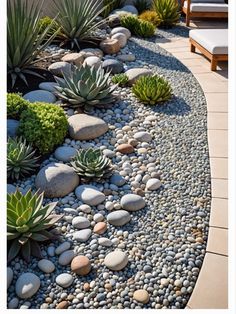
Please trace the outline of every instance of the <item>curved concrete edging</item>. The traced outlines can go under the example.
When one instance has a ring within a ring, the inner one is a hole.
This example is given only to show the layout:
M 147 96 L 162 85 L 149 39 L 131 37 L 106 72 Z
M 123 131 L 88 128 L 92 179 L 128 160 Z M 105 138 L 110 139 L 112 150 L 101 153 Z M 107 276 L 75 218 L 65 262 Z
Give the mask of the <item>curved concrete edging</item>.
M 211 173 L 211 181 L 212 197 L 208 237 L 206 253 L 196 284 L 186 307 L 190 309 L 228 309 L 228 168 L 228 149 L 227 145 L 228 141 L 228 127 L 227 123 L 228 111 L 227 105 L 228 101 L 227 67 L 218 73 L 210 71 L 210 62 L 200 54 L 190 52 L 190 47 L 189 40 L 185 38 L 172 38 L 169 42 L 157 43 L 163 48 L 169 52 L 189 69 L 198 81 L 201 86 L 206 98 L 207 108 L 208 141 Z

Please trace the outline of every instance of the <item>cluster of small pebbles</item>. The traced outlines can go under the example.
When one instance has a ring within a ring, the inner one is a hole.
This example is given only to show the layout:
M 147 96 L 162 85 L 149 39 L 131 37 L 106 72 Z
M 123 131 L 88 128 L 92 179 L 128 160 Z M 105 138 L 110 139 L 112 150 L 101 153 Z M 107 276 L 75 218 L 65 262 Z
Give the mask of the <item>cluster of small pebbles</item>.
M 164 76 L 171 84 L 174 95 L 171 100 L 161 106 L 145 106 L 133 96 L 130 88 L 117 88 L 118 99 L 110 109 L 95 110 L 90 114 L 97 118 L 92 124 L 89 117 L 84 117 L 86 124 L 78 126 L 72 119 L 70 123 L 70 137 L 46 160 L 42 163 L 40 173 L 16 184 L 22 190 L 44 188 L 46 197 L 45 202 L 57 201 L 56 212 L 65 214 L 63 218 L 57 225 L 59 239 L 47 245 L 41 244 L 43 260 L 32 258 L 29 264 L 18 256 L 8 266 L 8 308 L 33 309 L 139 309 L 143 308 L 160 309 L 180 309 L 185 307 L 195 285 L 205 253 L 211 197 L 209 160 L 206 127 L 206 105 L 204 95 L 198 83 L 185 66 L 152 41 L 131 38 L 115 57 L 120 60 L 122 55 L 139 56 L 123 62 L 125 70 L 136 69 L 130 80 L 140 74 L 140 68 L 146 71 Z M 112 176 L 103 182 L 82 183 L 68 168 L 70 159 L 76 154 L 76 150 L 91 147 L 98 148 L 110 159 L 113 166 Z M 49 164 L 54 175 L 55 168 L 64 173 L 65 179 L 47 183 L 47 171 Z M 77 113 L 73 110 L 66 114 L 71 117 Z

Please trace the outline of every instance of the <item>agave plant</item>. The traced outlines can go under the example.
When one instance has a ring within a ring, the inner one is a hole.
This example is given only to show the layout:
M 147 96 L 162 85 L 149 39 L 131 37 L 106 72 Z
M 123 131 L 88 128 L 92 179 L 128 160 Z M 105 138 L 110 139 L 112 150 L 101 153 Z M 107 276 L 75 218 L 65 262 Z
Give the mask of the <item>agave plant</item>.
M 7 240 L 10 241 L 10 245 L 8 255 L 8 261 L 10 261 L 16 257 L 20 252 L 26 261 L 29 261 L 31 255 L 39 258 L 42 258 L 40 247 L 38 242 L 46 241 L 55 237 L 55 234 L 46 230 L 50 228 L 62 218 L 62 215 L 57 215 L 51 214 L 57 203 L 51 203 L 43 206 L 43 193 L 39 195 L 37 193 L 33 194 L 30 190 L 24 195 L 17 190 L 15 193 L 7 195 Z
M 71 66 L 70 70 L 63 74 L 64 79 L 56 78 L 56 80 L 59 86 L 55 87 L 57 91 L 56 93 L 58 97 L 67 102 L 66 106 L 70 103 L 72 107 L 80 107 L 84 106 L 85 110 L 89 110 L 93 106 L 101 108 L 110 103 L 114 101 L 114 97 L 112 93 L 116 88 L 116 85 L 112 86 L 109 83 L 109 74 L 111 73 L 106 73 L 101 66 L 99 68 L 91 67 L 88 65 L 82 65 L 77 67 Z
M 161 21 L 160 26 L 165 27 L 170 27 L 174 25 L 179 22 L 180 16 L 180 9 L 178 1 L 174 0 L 153 0 L 153 10 L 156 11 L 156 12 L 159 17 Z
M 40 12 L 43 4 L 43 0 L 40 6 L 38 1 L 35 5 L 33 1 L 30 5 L 28 0 L 8 0 L 7 17 L 7 73 L 11 76 L 12 86 L 14 86 L 17 78 L 22 79 L 27 86 L 28 84 L 26 77 L 27 74 L 43 77 L 34 70 L 34 63 L 39 62 L 41 59 L 36 59 L 42 50 L 46 48 L 56 36 L 57 32 L 48 37 L 48 35 L 53 25 L 53 19 L 51 24 L 47 26 L 43 32 L 40 31 L 39 20 L 40 22 Z
M 132 91 L 139 100 L 146 104 L 154 105 L 160 102 L 163 102 L 168 100 L 171 96 L 172 90 L 170 85 L 164 78 L 157 76 L 159 75 L 154 75 L 152 76 L 147 76 L 139 78 L 133 86 Z
M 24 177 L 28 175 L 34 171 L 39 165 L 37 162 L 39 158 L 35 156 L 35 151 L 32 146 L 27 144 L 26 141 L 21 138 L 10 138 L 8 139 L 7 148 L 7 177 L 17 181 L 20 177 Z
M 102 13 L 105 9 L 104 7 L 100 8 L 100 0 L 93 0 L 95 1 L 87 0 L 80 1 L 76 0 L 53 0 L 55 13 L 58 13 L 56 20 L 61 27 L 59 36 L 61 37 L 62 41 L 62 45 L 70 43 L 72 49 L 76 46 L 79 50 L 80 48 L 79 42 L 93 42 L 99 38 L 95 33 L 100 26 L 104 24 L 104 20 L 98 20 L 98 18 Z
M 75 156 L 71 163 L 72 167 L 74 168 L 78 175 L 85 178 L 89 180 L 90 179 L 94 178 L 98 180 L 102 178 L 105 178 L 110 176 L 111 172 L 111 166 L 110 161 L 107 157 L 102 154 L 100 150 L 90 148 L 86 150 L 80 150 L 77 155 L 78 156 Z

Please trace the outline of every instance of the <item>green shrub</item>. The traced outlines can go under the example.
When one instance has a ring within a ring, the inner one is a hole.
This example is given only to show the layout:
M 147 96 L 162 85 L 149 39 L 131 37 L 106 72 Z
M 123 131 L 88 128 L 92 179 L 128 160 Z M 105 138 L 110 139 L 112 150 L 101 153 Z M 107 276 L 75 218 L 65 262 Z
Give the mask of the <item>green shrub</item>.
M 133 15 L 128 15 L 121 18 L 121 26 L 128 28 L 131 32 L 134 35 L 145 38 L 153 36 L 155 33 L 155 26 L 151 23 L 147 21 L 144 21 L 140 19 Z
M 114 95 L 112 94 L 116 87 L 110 85 L 109 80 L 109 71 L 107 74 L 101 66 L 99 68 L 91 67 L 87 65 L 82 65 L 74 68 L 73 65 L 70 70 L 63 74 L 64 80 L 57 78 L 56 79 L 59 86 L 56 87 L 58 97 L 65 101 L 68 107 L 68 102 L 71 107 L 85 107 L 86 110 L 89 110 L 93 107 L 103 108 L 104 106 L 113 102 L 114 100 Z
M 42 259 L 41 249 L 38 242 L 43 242 L 55 238 L 55 233 L 47 231 L 52 227 L 61 219 L 63 215 L 51 214 L 57 203 L 51 203 L 44 206 L 42 205 L 43 201 L 43 193 L 39 195 L 38 193 L 33 194 L 30 190 L 24 195 L 18 191 L 13 194 L 7 194 L 7 237 L 9 250 L 8 251 L 8 262 L 15 258 L 20 253 L 25 260 L 29 263 L 31 255 Z
M 152 76 L 144 76 L 138 79 L 132 88 L 132 91 L 138 99 L 142 102 L 146 104 L 154 105 L 160 102 L 163 102 L 169 100 L 171 96 L 172 92 L 172 90 L 170 84 L 164 78 L 157 76 L 159 75 L 154 75 Z
M 161 21 L 160 26 L 165 27 L 171 27 L 179 22 L 180 16 L 180 11 L 178 1 L 174 0 L 153 0 L 153 10 L 156 11 L 156 12 L 159 17 Z
M 46 16 L 42 18 L 39 21 L 40 33 L 42 33 L 50 26 L 49 34 L 52 34 L 58 31 L 59 27 L 58 23 L 53 19 L 48 16 Z
M 48 25 L 43 33 L 40 33 L 39 20 L 40 22 L 40 13 L 42 8 L 43 2 L 39 5 L 39 0 L 35 4 L 35 1 L 31 2 L 24 0 L 8 0 L 7 5 L 7 73 L 10 75 L 12 83 L 12 87 L 14 86 L 17 78 L 22 79 L 27 86 L 28 84 L 26 76 L 28 74 L 39 76 L 33 67 L 34 63 L 38 62 L 38 56 L 52 41 L 56 36 L 57 32 L 50 36 L 49 37 L 49 32 L 53 24 Z
M 158 25 L 162 22 L 161 21 L 159 17 L 155 11 L 148 10 L 146 11 L 145 11 L 140 15 L 139 16 L 140 19 L 146 21 L 147 21 L 155 25 L 156 26 L 160 26 Z
M 27 144 L 26 141 L 21 138 L 9 138 L 7 144 L 7 177 L 13 179 L 13 180 L 17 180 L 22 177 L 25 177 L 29 175 L 39 166 L 37 162 L 39 158 L 35 156 L 35 151 L 32 146 Z
M 129 80 L 127 75 L 123 73 L 119 73 L 121 74 L 116 74 L 111 78 L 113 79 L 111 79 L 114 84 L 117 84 L 122 87 L 126 85 L 128 81 Z
M 13 93 L 7 93 L 7 117 L 10 119 L 14 119 L 19 120 L 20 118 L 20 114 L 27 108 L 30 103 L 26 100 L 21 97 L 21 94 Z
M 135 6 L 139 13 L 140 14 L 145 11 L 148 10 L 149 10 L 150 6 L 150 3 L 149 5 L 148 0 L 136 0 L 135 2 Z
M 67 133 L 68 127 L 68 122 L 63 109 L 56 105 L 52 104 L 42 103 L 41 102 L 30 104 L 27 110 L 23 111 L 21 115 L 19 130 L 19 134 L 23 136 L 26 140 L 39 150 L 40 153 L 44 154 L 52 152 L 54 147 L 62 143 Z
M 70 44 L 72 49 L 76 48 L 80 49 L 80 42 L 95 42 L 98 38 L 96 31 L 98 30 L 99 26 L 104 25 L 104 20 L 97 20 L 104 10 L 104 8 L 100 8 L 100 0 L 93 0 L 95 1 L 87 0 L 80 1 L 76 0 L 53 0 L 53 9 L 55 13 L 57 22 L 60 26 L 60 32 L 59 36 L 63 44 Z
M 110 159 L 103 155 L 99 149 L 96 149 L 90 148 L 86 150 L 80 150 L 77 155 L 73 159 L 71 163 L 71 165 L 79 176 L 83 177 L 88 180 L 93 179 L 100 180 L 100 179 L 109 177 L 111 174 L 111 168 Z

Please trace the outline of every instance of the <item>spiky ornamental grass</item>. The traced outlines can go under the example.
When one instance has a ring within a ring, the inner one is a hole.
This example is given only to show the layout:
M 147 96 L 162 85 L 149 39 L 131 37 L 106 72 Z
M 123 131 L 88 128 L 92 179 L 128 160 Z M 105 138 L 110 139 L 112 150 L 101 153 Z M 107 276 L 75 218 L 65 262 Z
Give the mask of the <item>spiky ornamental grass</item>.
M 26 143 L 26 140 L 21 138 L 9 138 L 7 144 L 7 177 L 13 180 L 18 180 L 19 178 L 28 176 L 40 165 L 37 163 L 39 159 L 40 158 L 35 156 L 36 153 L 32 146 Z
M 112 77 L 111 81 L 115 84 L 117 84 L 122 87 L 123 87 L 127 84 L 129 79 L 127 75 L 123 73 L 118 73 L 120 74 L 116 74 Z
M 53 0 L 53 7 L 56 17 L 56 21 L 60 26 L 60 32 L 59 36 L 62 42 L 61 45 L 69 43 L 72 49 L 76 48 L 80 49 L 80 42 L 90 42 L 92 43 L 99 38 L 94 34 L 100 26 L 104 24 L 104 20 L 98 20 L 98 18 L 102 13 L 105 9 L 104 7 L 100 8 L 100 0 L 90 1 L 92 0 L 85 0 L 81 1 L 75 0 Z
M 51 203 L 44 206 L 43 203 L 43 193 L 39 195 L 38 193 L 33 194 L 30 190 L 24 195 L 17 190 L 14 194 L 7 194 L 7 236 L 9 252 L 8 253 L 8 262 L 15 258 L 20 253 L 25 260 L 29 263 L 31 255 L 40 258 L 42 258 L 40 247 L 38 242 L 43 242 L 55 238 L 55 234 L 47 230 L 51 228 L 64 216 L 62 215 L 51 214 L 57 203 Z
M 164 78 L 157 76 L 159 75 L 154 75 L 152 76 L 144 76 L 138 79 L 132 88 L 132 91 L 138 99 L 142 102 L 146 104 L 153 105 L 166 101 L 170 99 L 172 94 L 172 90 L 170 85 L 168 81 L 167 82 Z
M 100 150 L 91 148 L 90 148 L 86 150 L 82 150 L 78 151 L 77 157 L 76 155 L 71 162 L 71 165 L 79 176 L 85 178 L 83 179 L 89 180 L 93 179 L 98 180 L 109 177 L 111 175 L 111 171 L 112 169 L 110 159 L 103 155 Z
M 160 26 L 158 25 L 162 22 L 161 21 L 159 17 L 155 11 L 148 10 L 146 11 L 145 11 L 141 14 L 139 16 L 140 19 L 146 21 L 147 21 L 155 25 L 156 26 Z
M 40 13 L 44 1 L 41 1 L 41 5 L 39 5 L 39 0 L 35 5 L 34 2 L 30 4 L 27 0 L 8 0 L 7 5 L 7 72 L 10 76 L 12 81 L 12 87 L 14 87 L 17 78 L 22 79 L 27 86 L 28 83 L 25 75 L 34 75 L 43 78 L 42 76 L 38 74 L 35 70 L 34 64 L 43 59 L 36 59 L 40 53 L 48 46 L 57 35 L 57 31 L 49 37 L 48 35 L 53 26 L 53 19 L 51 24 L 47 26 L 43 32 L 40 31 Z
M 63 79 L 55 78 L 59 86 L 54 87 L 57 89 L 56 95 L 64 101 L 66 106 L 70 105 L 72 107 L 85 107 L 85 110 L 90 110 L 93 106 L 101 108 L 113 102 L 115 99 L 113 92 L 116 88 L 116 86 L 111 86 L 109 82 L 109 76 L 110 72 L 106 72 L 101 66 L 99 68 L 91 67 L 88 65 L 83 65 L 76 67 L 71 65 L 71 69 L 65 73 L 63 73 Z
M 161 21 L 160 26 L 167 28 L 171 27 L 179 22 L 180 18 L 180 8 L 177 0 L 153 0 L 152 5 L 154 11 L 156 12 L 159 17 Z

